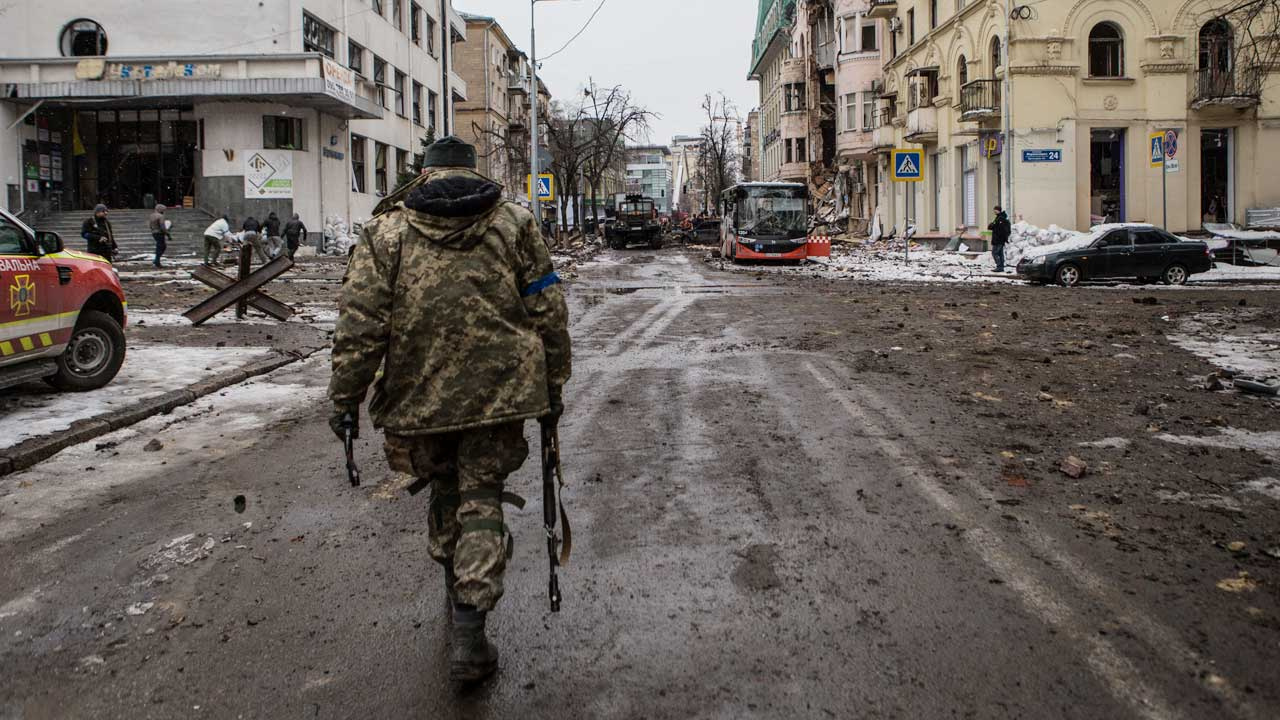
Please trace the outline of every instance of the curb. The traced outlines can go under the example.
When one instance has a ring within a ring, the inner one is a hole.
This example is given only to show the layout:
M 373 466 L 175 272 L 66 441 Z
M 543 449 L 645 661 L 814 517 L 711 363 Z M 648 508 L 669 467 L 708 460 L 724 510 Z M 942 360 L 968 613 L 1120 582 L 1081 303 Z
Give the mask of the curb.
M 0 458 L 0 477 L 29 468 L 69 447 L 130 426 L 155 415 L 163 414 L 225 388 L 268 373 L 285 366 L 306 359 L 323 348 L 313 347 L 287 352 L 273 351 L 273 355 L 250 363 L 243 367 L 199 382 L 185 388 L 142 400 L 128 407 L 95 417 L 77 421 L 69 428 L 52 434 L 30 439 L 6 450 Z

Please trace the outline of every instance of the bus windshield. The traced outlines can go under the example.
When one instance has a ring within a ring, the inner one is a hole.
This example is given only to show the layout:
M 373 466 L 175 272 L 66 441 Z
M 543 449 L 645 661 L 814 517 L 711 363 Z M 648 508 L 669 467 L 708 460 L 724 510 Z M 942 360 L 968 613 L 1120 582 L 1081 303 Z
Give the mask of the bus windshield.
M 807 230 L 807 215 L 804 191 L 790 188 L 747 188 L 747 196 L 738 200 L 738 224 L 741 234 L 750 236 L 769 235 L 782 235 L 788 238 L 803 236 Z

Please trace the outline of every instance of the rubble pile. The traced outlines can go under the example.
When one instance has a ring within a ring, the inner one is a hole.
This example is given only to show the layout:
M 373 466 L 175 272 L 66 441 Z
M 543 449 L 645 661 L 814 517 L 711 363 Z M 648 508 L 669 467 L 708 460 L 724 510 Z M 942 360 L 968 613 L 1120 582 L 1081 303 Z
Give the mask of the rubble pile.
M 1037 257 L 1046 254 L 1078 248 L 1088 244 L 1092 239 L 1093 234 L 1064 229 L 1053 223 L 1045 230 L 1024 221 L 1020 221 L 1012 226 L 1010 240 L 1006 247 L 1006 263 L 1015 267 L 1023 257 Z M 994 259 L 989 261 L 994 265 Z

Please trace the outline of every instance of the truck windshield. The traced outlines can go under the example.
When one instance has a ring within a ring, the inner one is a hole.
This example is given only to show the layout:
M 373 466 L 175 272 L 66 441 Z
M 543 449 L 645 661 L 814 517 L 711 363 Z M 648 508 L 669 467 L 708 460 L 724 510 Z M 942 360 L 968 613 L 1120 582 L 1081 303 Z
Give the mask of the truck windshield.
M 620 208 L 619 212 L 630 214 L 645 214 L 650 212 L 653 206 L 645 203 L 623 203 Z
M 741 234 L 750 236 L 769 235 L 780 235 L 790 238 L 803 236 L 807 230 L 806 204 L 803 190 L 793 189 L 750 188 L 747 197 L 738 200 L 738 224 Z

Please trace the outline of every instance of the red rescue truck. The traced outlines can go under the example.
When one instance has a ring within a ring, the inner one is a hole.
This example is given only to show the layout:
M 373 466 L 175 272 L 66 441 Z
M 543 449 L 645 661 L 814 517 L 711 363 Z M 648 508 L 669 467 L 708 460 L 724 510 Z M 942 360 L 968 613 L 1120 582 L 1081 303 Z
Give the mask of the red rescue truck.
M 0 210 L 0 388 L 41 379 L 62 390 L 81 391 L 103 387 L 115 377 L 125 358 L 126 300 L 117 275 L 109 262 L 102 257 L 66 249 L 57 233 L 35 231 L 4 210 Z
M 735 261 L 789 261 L 802 262 L 811 257 L 830 257 L 829 237 L 810 236 L 808 232 L 809 211 L 806 185 L 795 183 L 742 183 L 725 190 L 722 198 L 721 245 L 722 256 Z

